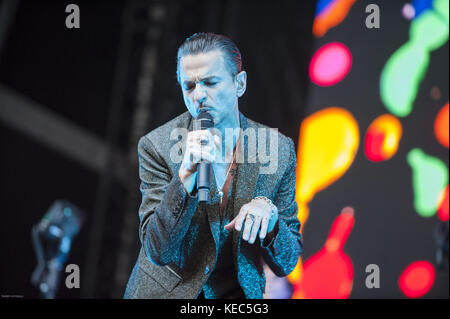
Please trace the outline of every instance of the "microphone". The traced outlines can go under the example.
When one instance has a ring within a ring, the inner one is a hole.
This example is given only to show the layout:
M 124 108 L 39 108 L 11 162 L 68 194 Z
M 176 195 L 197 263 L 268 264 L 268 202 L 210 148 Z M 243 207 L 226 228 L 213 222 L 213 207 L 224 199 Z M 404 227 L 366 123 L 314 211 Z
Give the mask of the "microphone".
M 39 288 L 41 296 L 50 299 L 54 299 L 59 286 L 61 274 L 69 254 L 72 242 L 81 229 L 85 219 L 85 213 L 72 203 L 66 200 L 56 200 L 49 209 L 40 222 L 34 225 L 32 229 L 32 239 L 37 258 L 38 264 L 32 275 L 31 281 L 33 285 Z
M 210 181 L 211 164 L 203 160 L 199 162 L 197 169 L 197 186 L 199 198 L 199 202 L 203 202 L 204 203 L 209 201 Z M 194 120 L 193 127 L 194 130 L 205 130 L 213 127 L 214 125 L 213 118 L 208 112 L 204 111 L 199 114 L 196 120 Z

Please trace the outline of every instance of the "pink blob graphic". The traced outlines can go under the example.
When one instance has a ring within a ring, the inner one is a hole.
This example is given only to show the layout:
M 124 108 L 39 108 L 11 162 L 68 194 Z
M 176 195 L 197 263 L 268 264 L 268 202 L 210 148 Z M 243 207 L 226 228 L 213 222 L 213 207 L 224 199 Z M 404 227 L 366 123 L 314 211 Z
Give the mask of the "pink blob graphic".
M 325 45 L 318 49 L 311 60 L 309 71 L 311 81 L 320 86 L 331 86 L 338 83 L 349 73 L 352 62 L 352 56 L 350 51 L 344 44 L 337 42 L 333 42 Z
M 415 9 L 413 5 L 409 3 L 407 3 L 403 6 L 402 11 L 402 13 L 405 19 L 410 20 L 412 20 L 415 16 Z

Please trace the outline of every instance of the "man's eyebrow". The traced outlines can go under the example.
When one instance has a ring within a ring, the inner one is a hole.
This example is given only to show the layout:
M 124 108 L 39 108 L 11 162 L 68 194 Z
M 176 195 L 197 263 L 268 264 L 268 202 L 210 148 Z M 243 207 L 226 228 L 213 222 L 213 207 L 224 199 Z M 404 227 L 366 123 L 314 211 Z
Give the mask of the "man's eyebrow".
M 208 80 L 221 80 L 221 77 L 217 75 L 210 75 L 212 76 L 207 76 L 203 78 L 200 79 L 201 82 Z M 183 84 L 188 84 L 193 83 L 196 81 L 189 80 L 185 80 L 184 79 Z
M 220 80 L 221 78 L 220 76 L 216 75 L 210 75 L 212 76 L 208 76 L 202 79 L 202 81 L 209 80 L 214 80 L 212 79 Z

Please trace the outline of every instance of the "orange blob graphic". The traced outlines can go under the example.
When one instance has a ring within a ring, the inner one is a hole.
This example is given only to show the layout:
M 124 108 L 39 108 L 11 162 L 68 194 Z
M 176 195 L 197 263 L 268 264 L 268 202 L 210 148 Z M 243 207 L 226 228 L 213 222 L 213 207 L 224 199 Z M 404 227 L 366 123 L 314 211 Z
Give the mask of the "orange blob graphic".
M 449 219 L 449 185 L 447 185 L 447 186 L 443 192 L 443 193 L 439 202 L 439 207 L 437 213 L 439 219 L 443 221 L 448 221 Z
M 396 152 L 402 135 L 402 126 L 400 121 L 394 116 L 390 114 L 384 114 L 375 119 L 370 125 L 365 136 L 365 154 L 368 159 L 375 162 L 378 162 L 390 159 Z
M 357 0 L 335 0 L 322 12 L 315 18 L 313 26 L 313 32 L 314 36 L 318 37 L 322 37 L 330 29 L 340 24 L 347 16 L 351 8 L 356 1 Z
M 339 179 L 349 168 L 353 162 L 359 146 L 359 128 L 357 123 L 352 114 L 343 108 L 335 107 L 330 107 L 325 109 L 318 111 L 307 117 L 302 123 L 300 128 L 297 158 L 296 195 L 296 200 L 299 207 L 299 212 L 298 217 L 303 227 L 309 215 L 309 210 L 307 205 L 313 198 L 316 193 L 324 189 Z
M 294 284 L 294 292 L 291 299 L 343 299 L 348 298 L 351 292 L 353 284 L 353 266 L 350 258 L 344 253 L 343 248 L 348 237 L 354 225 L 354 210 L 350 207 L 345 207 L 334 221 L 324 247 L 318 252 L 305 261 L 301 280 Z
M 434 129 L 435 135 L 439 143 L 448 148 L 449 148 L 449 103 L 447 103 L 439 112 L 435 120 L 434 127 Z
M 434 283 L 435 279 L 435 270 L 432 264 L 426 261 L 416 261 L 409 265 L 403 272 L 399 278 L 398 283 L 399 287 L 406 297 L 411 298 L 418 298 L 424 296 L 432 287 Z

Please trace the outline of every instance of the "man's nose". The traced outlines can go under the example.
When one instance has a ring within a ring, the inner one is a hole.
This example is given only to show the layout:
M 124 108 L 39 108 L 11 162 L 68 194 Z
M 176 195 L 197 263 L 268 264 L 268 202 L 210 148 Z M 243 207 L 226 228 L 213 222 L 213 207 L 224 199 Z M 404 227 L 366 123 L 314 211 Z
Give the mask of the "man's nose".
M 207 97 L 206 91 L 201 85 L 197 85 L 195 89 L 194 98 L 197 104 L 199 105 L 205 102 L 205 101 Z

